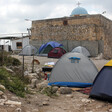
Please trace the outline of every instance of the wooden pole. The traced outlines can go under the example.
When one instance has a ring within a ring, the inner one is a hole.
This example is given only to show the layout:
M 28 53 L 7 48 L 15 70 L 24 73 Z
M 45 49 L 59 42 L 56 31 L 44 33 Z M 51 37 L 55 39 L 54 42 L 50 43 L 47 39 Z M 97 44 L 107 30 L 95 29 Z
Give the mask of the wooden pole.
M 33 60 L 32 63 L 33 61 L 32 66 L 32 73 L 34 73 L 34 49 L 32 49 L 33 59 Z
M 32 63 L 33 61 L 32 66 L 32 73 L 34 73 L 34 53 L 33 55 L 33 59 Z
M 4 64 L 4 45 L 2 45 L 2 67 Z
M 22 75 L 24 78 L 24 54 L 23 57 L 23 64 Z
M 23 78 L 24 76 L 24 53 L 23 55 L 23 62 L 22 73 Z M 23 32 L 22 34 L 22 53 L 23 51 Z

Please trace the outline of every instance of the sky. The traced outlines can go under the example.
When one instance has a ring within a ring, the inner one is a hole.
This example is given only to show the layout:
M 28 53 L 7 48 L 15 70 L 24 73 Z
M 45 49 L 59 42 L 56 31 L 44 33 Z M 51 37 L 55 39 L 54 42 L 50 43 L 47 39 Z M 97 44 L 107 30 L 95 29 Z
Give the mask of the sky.
M 30 28 L 32 23 L 31 21 L 36 20 L 46 19 L 53 18 L 57 18 L 61 17 L 68 16 L 70 15 L 73 9 L 77 7 L 77 3 L 80 2 L 81 4 L 80 6 L 84 8 L 88 11 L 89 14 L 101 14 L 105 11 L 107 12 L 104 14 L 103 15 L 112 20 L 112 8 L 111 3 L 112 5 L 112 0 L 0 0 L 0 36 L 4 35 L 5 34 L 10 34 L 23 33 L 27 33 L 27 28 Z

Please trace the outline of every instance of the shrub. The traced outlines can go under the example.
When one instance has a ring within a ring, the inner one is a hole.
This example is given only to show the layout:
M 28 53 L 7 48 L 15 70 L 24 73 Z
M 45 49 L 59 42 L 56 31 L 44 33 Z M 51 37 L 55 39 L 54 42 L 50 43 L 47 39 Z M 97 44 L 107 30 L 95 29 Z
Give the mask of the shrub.
M 2 65 L 2 63 L 3 63 L 3 65 L 5 65 L 5 66 L 11 66 L 12 65 L 12 66 L 18 66 L 21 65 L 21 62 L 17 59 L 10 56 L 8 52 L 5 52 L 5 51 L 4 52 L 0 52 L 0 63 Z M 3 55 L 4 54 L 4 55 Z M 3 62 L 2 62 L 3 61 Z
M 7 89 L 13 93 L 14 93 L 18 96 L 24 97 L 26 92 L 25 89 L 25 84 L 20 78 L 15 75 L 13 75 L 9 73 L 8 72 L 5 68 L 0 68 L 0 83 L 6 87 Z
M 4 62 L 6 66 L 11 66 L 9 65 L 16 66 L 22 65 L 21 64 L 21 62 L 17 59 L 10 56 L 8 56 L 5 61 L 6 62 Z
M 50 97 L 55 96 L 57 96 L 56 92 L 54 92 L 52 86 L 51 87 L 47 87 L 42 90 L 42 93 L 45 94 Z

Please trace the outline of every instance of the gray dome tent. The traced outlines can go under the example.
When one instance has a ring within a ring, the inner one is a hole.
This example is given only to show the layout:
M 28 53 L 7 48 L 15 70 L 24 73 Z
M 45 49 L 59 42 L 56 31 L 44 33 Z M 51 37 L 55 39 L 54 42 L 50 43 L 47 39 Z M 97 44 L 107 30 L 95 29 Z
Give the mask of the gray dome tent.
M 84 47 L 80 46 L 76 47 L 72 50 L 72 52 L 76 52 L 81 53 L 86 56 L 89 57 L 90 55 L 89 51 Z
M 91 86 L 98 72 L 97 68 L 96 67 L 89 58 L 88 58 L 80 53 L 75 53 L 69 52 L 71 53 L 67 53 L 60 58 L 57 62 L 53 69 L 52 70 L 51 75 L 49 79 L 49 84 L 47 85 L 67 86 L 70 87 L 86 87 Z
M 19 54 L 19 55 L 24 56 L 31 56 L 36 55 L 37 51 L 37 50 L 34 46 L 30 45 L 26 45 L 28 46 L 25 46 Z

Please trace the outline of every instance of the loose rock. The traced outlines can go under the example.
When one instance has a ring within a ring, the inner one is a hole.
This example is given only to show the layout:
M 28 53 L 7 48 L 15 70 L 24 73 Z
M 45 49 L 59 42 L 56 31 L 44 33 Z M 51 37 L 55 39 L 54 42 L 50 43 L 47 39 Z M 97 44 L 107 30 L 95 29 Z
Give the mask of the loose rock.
M 58 87 L 57 86 L 53 86 L 52 88 L 52 92 L 55 93 L 58 91 Z
M 73 95 L 71 94 L 67 95 L 66 96 L 66 97 L 71 98 L 73 98 Z
M 34 110 L 31 111 L 33 112 L 39 112 L 39 110 L 38 109 L 34 109 Z
M 21 108 L 18 108 L 14 111 L 17 112 L 22 112 Z
M 7 96 L 6 95 L 2 95 L 1 98 L 7 100 Z
M 9 100 L 4 103 L 6 105 L 12 105 L 21 106 L 21 102 L 13 101 Z
M 112 109 L 109 109 L 109 112 L 112 112 Z
M 5 87 L 4 86 L 0 84 L 0 89 L 5 90 Z
M 60 90 L 60 94 L 71 94 L 72 92 L 72 90 L 68 87 L 61 87 Z
M 0 92 L 0 96 L 2 96 L 4 94 L 1 90 Z
M 36 87 L 36 82 L 38 82 L 38 80 L 36 79 L 32 79 L 31 82 L 31 87 L 34 88 Z
M 82 99 L 82 102 L 89 103 L 92 101 L 88 99 Z
M 4 102 L 7 100 L 3 99 L 0 99 L 0 105 L 4 105 Z
M 16 101 L 20 98 L 13 96 L 12 95 L 11 100 Z
M 46 101 L 45 100 L 42 104 L 44 105 L 42 106 L 48 106 L 50 104 Z
M 41 90 L 46 87 L 48 86 L 48 82 L 49 81 L 45 80 L 43 82 L 36 84 L 37 89 L 41 89 Z

